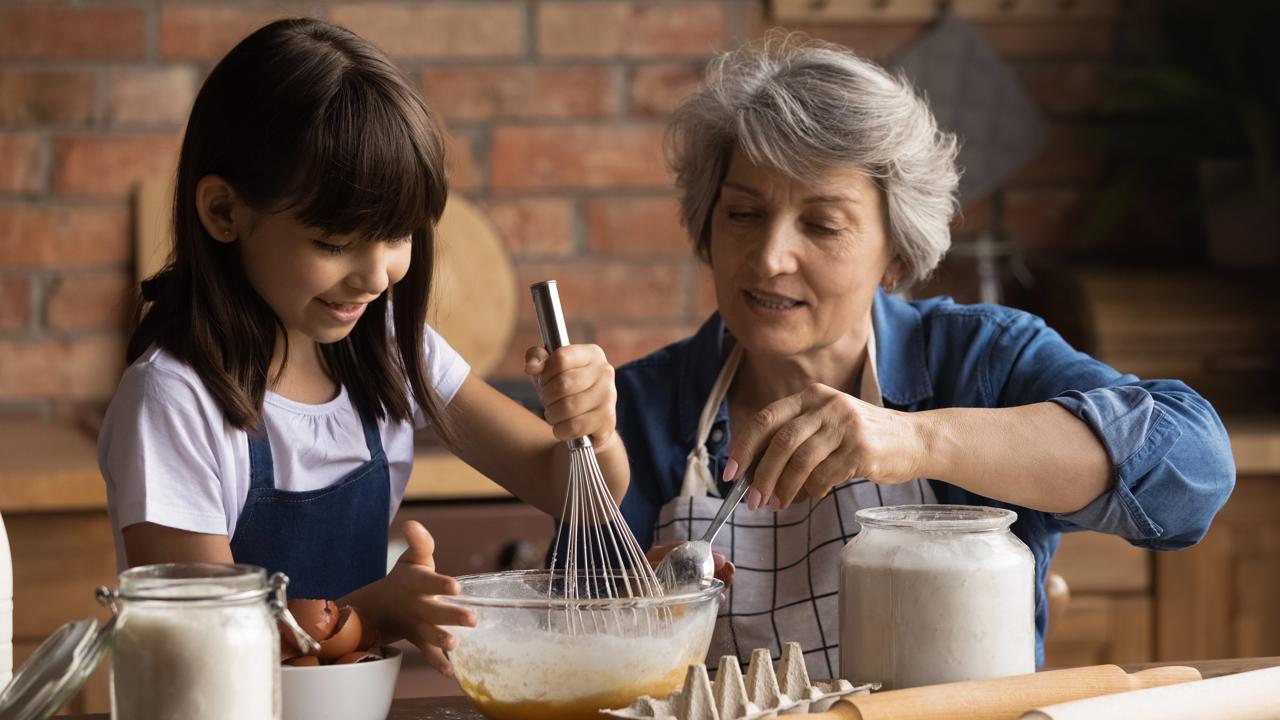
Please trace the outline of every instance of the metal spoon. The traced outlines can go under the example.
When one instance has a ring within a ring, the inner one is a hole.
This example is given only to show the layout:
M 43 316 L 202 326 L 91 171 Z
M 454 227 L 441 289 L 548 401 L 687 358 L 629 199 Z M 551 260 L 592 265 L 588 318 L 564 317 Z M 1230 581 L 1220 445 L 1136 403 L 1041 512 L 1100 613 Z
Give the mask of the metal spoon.
M 714 570 L 711 543 L 727 519 L 745 494 L 751 483 L 751 473 L 747 472 L 733 484 L 723 501 L 714 518 L 701 539 L 682 542 L 660 561 L 655 571 L 659 580 L 669 593 L 685 587 L 698 585 L 713 578 Z

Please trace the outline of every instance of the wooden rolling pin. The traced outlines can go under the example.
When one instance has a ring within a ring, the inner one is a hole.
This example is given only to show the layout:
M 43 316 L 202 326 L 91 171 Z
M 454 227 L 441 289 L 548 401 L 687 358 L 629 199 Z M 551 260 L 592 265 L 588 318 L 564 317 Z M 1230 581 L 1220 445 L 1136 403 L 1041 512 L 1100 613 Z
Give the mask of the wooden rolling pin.
M 1201 675 L 1195 668 L 1176 666 L 1159 667 L 1131 674 L 1114 665 L 1101 665 L 993 679 L 953 683 L 875 693 L 870 695 L 842 698 L 828 712 L 810 715 L 815 720 L 1017 720 L 1021 714 L 1035 708 L 1096 696 L 1201 680 Z
M 1167 687 L 1149 688 L 1139 692 L 1089 698 L 1042 708 L 1024 714 L 1020 720 L 1126 720 L 1137 717 L 1157 717 L 1163 720 L 1201 720 L 1208 717 L 1217 720 L 1273 720 L 1280 716 L 1280 666 Z

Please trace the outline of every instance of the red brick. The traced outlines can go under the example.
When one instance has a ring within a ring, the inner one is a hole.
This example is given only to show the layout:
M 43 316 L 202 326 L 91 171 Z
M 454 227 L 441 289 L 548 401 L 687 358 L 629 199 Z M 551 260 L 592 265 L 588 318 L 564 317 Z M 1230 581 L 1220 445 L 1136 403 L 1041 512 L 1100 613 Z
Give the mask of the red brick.
M 444 2 L 424 5 L 381 3 L 344 4 L 332 7 L 330 16 L 334 22 L 350 29 L 376 44 L 385 52 L 393 57 L 443 59 L 470 57 L 515 57 L 524 53 L 524 8 L 522 3 L 466 2 Z
M 484 171 L 475 155 L 474 142 L 468 133 L 462 131 L 446 133 L 446 168 L 450 190 L 471 191 L 484 187 Z
M 814 38 L 842 45 L 852 50 L 862 57 L 883 62 L 925 36 L 928 26 L 922 23 L 902 22 L 822 24 L 799 24 L 788 26 Z
M 264 7 L 240 3 L 196 3 L 188 4 L 162 3 L 159 22 L 159 54 L 164 59 L 185 59 L 218 60 L 242 39 L 257 29 L 277 19 L 305 15 L 306 5 L 280 4 Z
M 629 89 L 629 105 L 631 114 L 639 116 L 661 116 L 669 114 L 681 100 L 695 90 L 701 82 L 703 73 L 701 64 L 681 64 L 642 65 L 634 69 Z
M 162 68 L 119 68 L 111 71 L 108 82 L 107 118 L 110 123 L 121 125 L 131 124 L 180 126 L 186 121 L 195 97 L 198 79 L 193 67 L 171 66 Z
M 1054 124 L 1049 128 L 1045 144 L 1034 158 L 1016 174 L 1015 183 L 1090 183 L 1100 179 L 1104 171 L 1104 152 L 1097 142 L 1091 140 L 1090 133 L 1097 133 L 1100 128 L 1077 124 Z
M 636 2 L 542 2 L 538 8 L 537 27 L 538 42 L 537 53 L 547 57 L 641 57 L 659 55 L 706 56 L 725 48 L 728 36 L 723 3 L 714 2 L 687 2 L 653 5 Z
M 566 256 L 572 253 L 574 248 L 573 225 L 573 207 L 568 200 L 557 198 L 524 198 L 505 200 L 492 200 L 484 203 L 484 209 L 489 219 L 495 224 L 510 253 L 519 256 Z
M 679 204 L 675 197 L 605 197 L 588 200 L 585 211 L 588 247 L 593 254 L 624 258 L 674 257 L 683 258 L 692 257 L 692 245 L 679 221 Z
M 698 327 L 682 323 L 654 325 L 605 325 L 596 330 L 596 343 L 603 348 L 610 363 L 616 367 L 645 356 L 667 345 L 692 335 Z
M 29 277 L 25 275 L 13 275 L 11 276 L 0 276 L 0 331 L 20 330 L 29 327 L 31 322 L 31 282 Z
M 516 267 L 520 288 L 542 280 L 556 278 L 566 317 L 578 321 L 644 320 L 648 321 L 679 320 L 683 318 L 685 267 L 678 264 L 601 262 L 581 262 L 569 264 L 527 264 Z M 535 320 L 530 302 L 520 302 L 520 318 L 525 321 Z
M 0 267 L 64 268 L 126 262 L 130 256 L 128 207 L 124 202 L 117 205 L 63 206 L 17 204 L 0 204 Z
M 658 125 L 639 126 L 501 127 L 494 130 L 491 154 L 491 180 L 494 188 L 619 187 L 666 187 L 670 184 L 662 158 L 662 127 Z
M 58 137 L 54 142 L 53 191 L 61 195 L 117 197 L 131 193 L 138 182 L 147 178 L 168 176 L 175 173 L 180 138 L 174 134 L 117 135 L 84 135 Z
M 54 339 L 34 341 L 0 341 L 0 364 L 5 370 L 0 376 L 0 396 L 9 399 L 57 398 L 105 399 L 112 394 L 124 366 L 125 338 L 121 332 L 105 335 L 74 339 Z
M 44 159 L 44 143 L 41 137 L 33 133 L 0 133 L 0 192 L 38 192 L 42 186 Z
M 95 73 L 87 71 L 41 71 L 8 69 L 0 72 L 0 124 L 13 126 L 40 125 L 86 124 L 93 120 L 96 91 Z
M 146 52 L 145 11 L 129 8 L 68 8 L 24 7 L 0 10 L 0 59 L 65 59 L 69 60 L 141 58 Z
M 1096 112 L 1105 93 L 1108 76 L 1113 70 L 1101 63 L 1076 62 L 1050 62 L 1026 65 L 1019 68 L 1019 73 L 1028 92 L 1041 109 L 1051 116 L 1079 116 Z
M 1087 207 L 1079 190 L 1058 188 L 1010 189 L 1005 196 L 1004 222 L 1008 237 L 1022 249 L 1035 252 L 1049 252 L 1066 250 L 1073 239 L 1073 234 L 1081 227 Z
M 129 273 L 123 270 L 64 274 L 56 279 L 48 292 L 47 321 L 49 329 L 60 330 L 124 330 L 131 307 L 132 297 L 132 281 Z
M 1088 58 L 1105 58 L 1110 56 L 1114 49 L 1114 40 L 1117 34 L 1112 24 L 1105 22 L 984 22 L 977 26 L 986 40 L 998 54 L 1007 59 Z
M 488 66 L 428 70 L 423 75 L 423 94 L 433 109 L 449 120 L 459 119 L 597 117 L 614 113 L 618 106 L 613 70 L 603 67 L 562 67 Z

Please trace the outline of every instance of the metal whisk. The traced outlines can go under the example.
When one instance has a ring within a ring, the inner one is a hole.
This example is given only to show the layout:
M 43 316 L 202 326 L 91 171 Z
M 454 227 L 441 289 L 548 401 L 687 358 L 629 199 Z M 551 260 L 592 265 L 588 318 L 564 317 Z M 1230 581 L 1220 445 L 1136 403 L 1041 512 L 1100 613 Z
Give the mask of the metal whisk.
M 570 601 L 564 613 L 568 631 L 574 634 L 622 629 L 623 623 L 616 608 L 602 608 L 592 603 L 584 610 L 574 605 L 573 600 L 660 597 L 665 593 L 653 569 L 610 494 L 599 466 L 589 436 L 568 441 L 570 465 L 569 481 L 561 516 L 562 528 L 552 553 L 552 580 L 548 588 L 548 597 Z M 530 288 L 544 347 L 551 353 L 569 343 L 555 280 L 534 283 Z M 644 612 L 646 623 L 654 619 Z

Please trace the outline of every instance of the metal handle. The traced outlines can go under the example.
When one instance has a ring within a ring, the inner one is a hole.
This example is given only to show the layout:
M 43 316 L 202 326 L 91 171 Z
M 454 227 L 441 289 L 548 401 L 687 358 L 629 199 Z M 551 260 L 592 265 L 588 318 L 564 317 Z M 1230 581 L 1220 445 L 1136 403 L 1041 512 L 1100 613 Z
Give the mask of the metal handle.
M 541 337 L 544 346 L 549 353 L 570 344 L 555 280 L 548 280 L 532 284 L 530 288 Z M 567 444 L 572 449 L 592 448 L 592 444 L 588 436 L 571 439 Z
M 268 602 L 277 619 L 281 621 L 294 637 L 295 645 L 307 654 L 313 654 L 319 652 L 320 644 L 301 627 L 288 609 L 286 589 L 289 581 L 287 576 L 281 572 L 276 572 L 270 577 L 269 582 L 273 596 Z
M 555 280 L 548 280 L 532 284 L 530 288 L 543 346 L 550 352 L 570 344 Z
M 730 489 L 707 530 L 702 537 L 702 541 L 709 543 L 713 542 L 715 537 L 731 513 L 741 501 L 751 484 L 751 473 L 746 473 L 737 480 Z

